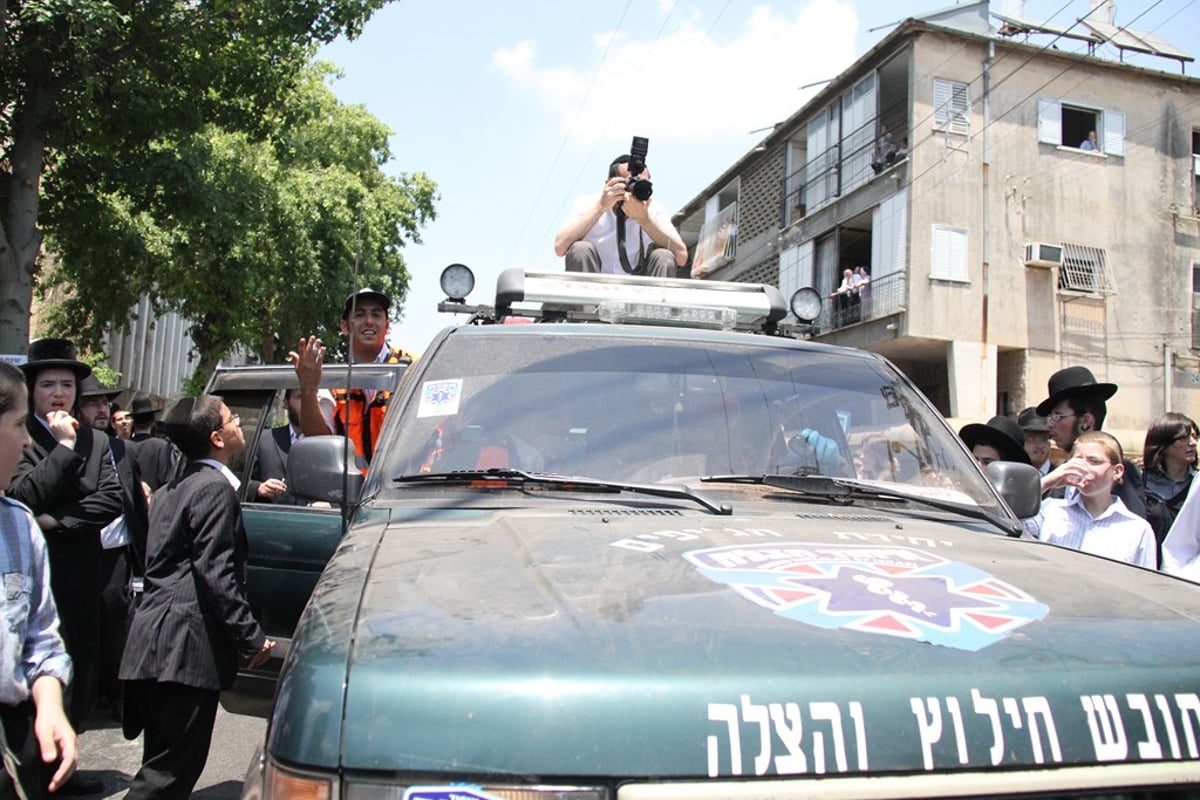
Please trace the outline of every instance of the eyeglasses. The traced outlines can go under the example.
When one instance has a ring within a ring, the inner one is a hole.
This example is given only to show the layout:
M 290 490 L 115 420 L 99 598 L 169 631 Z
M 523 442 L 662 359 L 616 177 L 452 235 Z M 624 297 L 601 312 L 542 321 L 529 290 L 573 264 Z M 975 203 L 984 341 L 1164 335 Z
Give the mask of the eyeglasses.
M 1186 434 L 1182 434 L 1174 438 L 1172 442 L 1191 441 L 1200 441 L 1200 437 L 1198 437 L 1196 433 L 1188 433 Z
M 1065 419 L 1076 416 L 1075 412 L 1052 412 L 1047 418 L 1049 422 L 1056 424 Z
M 240 425 L 240 416 L 237 414 L 233 414 L 229 420 L 224 421 L 221 425 L 214 429 L 214 431 L 219 431 L 223 429 L 226 425 L 232 424 L 236 426 Z

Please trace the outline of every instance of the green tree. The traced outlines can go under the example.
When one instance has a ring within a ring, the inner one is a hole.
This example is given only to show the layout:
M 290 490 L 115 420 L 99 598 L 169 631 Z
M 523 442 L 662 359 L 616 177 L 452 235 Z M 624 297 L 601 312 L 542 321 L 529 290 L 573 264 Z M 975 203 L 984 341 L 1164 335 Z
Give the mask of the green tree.
M 27 0 L 0 0 L 0 298 L 0 352 L 25 352 L 29 331 L 29 311 L 43 243 L 38 220 L 43 192 L 65 206 L 75 200 L 59 187 L 59 175 L 69 168 L 100 175 L 113 167 L 114 154 L 123 163 L 149 157 L 165 141 L 180 141 L 212 127 L 258 137 L 270 119 L 264 113 L 290 91 L 316 45 L 341 35 L 356 36 L 372 13 L 387 0 Z
M 56 324 L 88 344 L 100 340 L 109 322 L 124 322 L 140 296 L 149 296 L 156 311 L 175 310 L 194 322 L 191 333 L 205 374 L 236 345 L 259 354 L 263 361 L 278 361 L 302 334 L 316 333 L 336 347 L 339 302 L 356 285 L 371 285 L 401 299 L 410 279 L 400 250 L 407 241 L 418 241 L 418 229 L 434 215 L 435 185 L 422 174 L 388 177 L 381 168 L 389 159 L 387 127 L 361 107 L 341 105 L 324 80 L 333 73 L 331 65 L 310 66 L 267 116 L 274 127 L 260 138 L 210 125 L 178 140 L 162 139 L 142 158 L 126 167 L 96 172 L 65 163 L 58 183 L 71 199 L 50 198 L 51 247 L 61 257 L 50 279 L 74 291 L 60 306 Z

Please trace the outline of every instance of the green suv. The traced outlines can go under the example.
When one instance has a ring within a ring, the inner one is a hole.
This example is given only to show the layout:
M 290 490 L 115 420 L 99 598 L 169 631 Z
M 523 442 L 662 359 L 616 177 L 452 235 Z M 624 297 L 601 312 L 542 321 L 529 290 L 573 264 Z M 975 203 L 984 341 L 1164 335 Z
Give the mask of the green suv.
M 442 331 L 398 386 L 361 492 L 349 498 L 348 525 L 299 620 L 279 678 L 264 746 L 245 784 L 246 797 L 363 800 L 671 800 L 676 798 L 1197 796 L 1200 787 L 1200 587 L 1162 574 L 1022 538 L 1020 518 L 1038 510 L 1038 475 L 1026 465 L 993 464 L 986 476 L 934 407 L 885 358 L 803 340 L 779 291 L 767 286 L 646 278 L 507 271 L 500 278 L 494 305 L 466 306 L 458 289 L 446 308 L 473 311 L 472 323 Z M 301 498 L 331 497 L 346 481 L 345 440 L 318 436 L 293 446 L 289 482 Z M 310 531 L 299 517 L 253 545 L 260 579 L 273 558 L 291 563 Z M 297 593 L 280 577 L 269 591 L 255 590 L 256 611 L 271 617 L 273 592 L 291 604 Z

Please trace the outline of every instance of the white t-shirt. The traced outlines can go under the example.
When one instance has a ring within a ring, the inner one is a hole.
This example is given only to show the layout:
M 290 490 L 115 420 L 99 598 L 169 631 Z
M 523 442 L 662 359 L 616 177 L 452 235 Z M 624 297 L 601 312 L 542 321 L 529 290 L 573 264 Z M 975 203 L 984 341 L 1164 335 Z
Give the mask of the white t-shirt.
M 615 213 L 611 210 L 604 213 L 582 240 L 594 243 L 601 262 L 601 272 L 608 274 L 626 274 L 619 258 L 617 247 L 617 225 Z M 654 243 L 635 221 L 627 218 L 625 222 L 626 230 L 626 251 L 629 264 L 636 269 L 640 254 L 648 253 Z M 666 205 L 656 198 L 652 198 L 647 205 L 650 217 L 659 228 L 668 232 L 675 230 Z M 580 198 L 568 223 L 590 212 L 596 204 L 596 195 L 590 195 Z

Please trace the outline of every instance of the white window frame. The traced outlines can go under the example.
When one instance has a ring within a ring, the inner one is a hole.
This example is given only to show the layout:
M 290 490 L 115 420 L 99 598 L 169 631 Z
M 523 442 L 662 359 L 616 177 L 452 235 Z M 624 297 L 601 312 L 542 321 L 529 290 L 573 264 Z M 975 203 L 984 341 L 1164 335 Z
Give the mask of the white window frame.
M 965 136 L 970 134 L 970 103 L 969 84 L 961 82 L 938 78 L 933 78 L 934 130 Z
M 969 283 L 969 233 L 966 229 L 949 226 L 933 224 L 931 236 L 931 256 L 930 279 L 965 283 Z
M 1126 117 L 1123 112 L 1052 98 L 1038 98 L 1038 138 L 1040 142 L 1078 151 L 1078 144 L 1064 143 L 1062 136 L 1062 106 L 1094 113 L 1098 117 L 1096 129 L 1100 150 L 1104 155 L 1121 157 L 1125 156 Z

